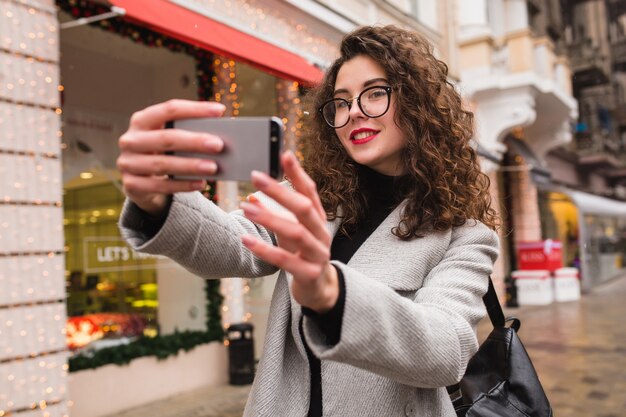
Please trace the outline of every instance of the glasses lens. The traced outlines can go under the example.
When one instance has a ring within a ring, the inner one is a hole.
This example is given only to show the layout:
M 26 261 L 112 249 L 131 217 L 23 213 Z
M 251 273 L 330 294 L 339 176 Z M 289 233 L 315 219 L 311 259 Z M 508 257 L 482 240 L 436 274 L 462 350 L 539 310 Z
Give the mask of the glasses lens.
M 348 122 L 349 116 L 349 105 L 347 101 L 343 99 L 335 99 L 328 102 L 323 106 L 322 111 L 324 118 L 329 125 L 333 127 L 340 127 L 344 125 Z
M 388 110 L 389 102 L 389 94 L 388 89 L 380 87 L 373 87 L 362 92 L 360 96 L 360 102 L 363 112 L 370 117 L 378 117 L 384 114 Z

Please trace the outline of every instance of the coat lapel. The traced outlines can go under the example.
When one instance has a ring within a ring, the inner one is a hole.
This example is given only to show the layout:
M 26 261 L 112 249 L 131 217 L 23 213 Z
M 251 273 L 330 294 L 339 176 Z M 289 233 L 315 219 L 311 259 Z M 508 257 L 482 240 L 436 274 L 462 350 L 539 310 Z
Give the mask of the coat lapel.
M 407 203 L 403 202 L 391 212 L 354 254 L 347 265 L 375 280 L 383 283 L 398 291 L 414 291 L 421 288 L 424 278 L 429 272 L 442 258 L 448 245 L 442 243 L 447 240 L 442 236 L 447 232 L 427 232 L 424 237 L 403 241 L 392 234 L 392 230 L 399 225 L 402 211 Z

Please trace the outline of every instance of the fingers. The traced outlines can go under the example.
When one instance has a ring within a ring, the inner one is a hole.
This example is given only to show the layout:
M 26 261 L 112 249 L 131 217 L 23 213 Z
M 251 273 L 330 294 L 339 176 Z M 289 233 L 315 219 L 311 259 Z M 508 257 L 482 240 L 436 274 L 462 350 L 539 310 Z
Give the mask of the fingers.
M 222 151 L 224 147 L 223 141 L 217 136 L 206 133 L 202 133 L 176 129 L 161 129 L 148 131 L 138 130 L 130 130 L 123 134 L 119 139 L 119 147 L 122 152 L 143 153 L 163 153 L 174 150 L 184 152 L 213 153 L 217 153 Z
M 169 180 L 165 177 L 148 176 L 140 176 L 127 173 L 123 173 L 122 178 L 123 188 L 126 195 L 132 198 L 136 194 L 144 195 L 148 193 L 171 194 L 178 192 L 186 192 L 202 190 L 205 185 L 205 181 L 201 180 L 187 181 L 175 181 Z
M 225 110 L 225 106 L 219 103 L 173 99 L 166 102 L 154 105 L 134 113 L 130 120 L 129 130 L 150 130 L 163 128 L 167 121 L 178 119 L 209 117 L 218 117 L 222 115 Z
M 278 237 L 279 245 L 288 251 L 293 253 L 297 253 L 304 259 L 313 262 L 318 262 L 323 263 L 328 261 L 330 257 L 330 252 L 328 246 L 314 236 L 304 225 L 276 214 L 267 209 L 261 203 L 250 203 L 242 202 L 241 207 L 244 211 L 245 216 L 252 221 L 265 227 L 273 231 Z
M 317 192 L 317 187 L 314 181 L 306 173 L 295 156 L 291 151 L 286 151 L 281 156 L 281 162 L 285 173 L 296 190 L 311 199 L 315 209 L 323 220 L 326 220 L 326 215 Z
M 263 192 L 293 213 L 302 224 L 318 239 L 329 246 L 331 239 L 325 224 L 325 217 L 320 217 L 319 212 L 311 198 L 280 185 L 277 181 L 265 174 L 257 171 L 253 171 L 252 176 L 252 182 L 256 188 Z
M 305 279 L 311 281 L 317 280 L 323 271 L 326 264 L 314 262 L 308 262 L 297 255 L 289 252 L 282 248 L 271 245 L 258 240 L 248 235 L 244 235 L 241 239 L 245 246 L 258 257 L 280 268 L 290 272 L 293 276 L 299 279 Z
M 218 170 L 218 166 L 213 160 L 198 159 L 168 155 L 154 154 L 145 154 L 123 153 L 118 157 L 117 166 L 121 172 L 130 174 L 148 176 L 153 175 L 162 176 L 167 174 L 173 175 L 210 176 L 216 174 Z

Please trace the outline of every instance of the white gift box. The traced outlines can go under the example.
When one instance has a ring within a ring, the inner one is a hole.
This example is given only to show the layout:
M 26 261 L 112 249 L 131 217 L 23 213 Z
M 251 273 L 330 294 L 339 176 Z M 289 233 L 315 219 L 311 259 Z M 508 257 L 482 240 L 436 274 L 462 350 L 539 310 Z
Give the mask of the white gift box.
M 554 295 L 555 301 L 562 302 L 579 300 L 581 295 L 581 290 L 579 278 L 579 271 L 575 268 L 560 268 L 555 271 L 553 280 L 554 288 Z
M 517 289 L 517 301 L 520 306 L 527 305 L 546 305 L 552 303 L 554 299 L 552 284 L 549 270 L 520 270 L 511 272 Z

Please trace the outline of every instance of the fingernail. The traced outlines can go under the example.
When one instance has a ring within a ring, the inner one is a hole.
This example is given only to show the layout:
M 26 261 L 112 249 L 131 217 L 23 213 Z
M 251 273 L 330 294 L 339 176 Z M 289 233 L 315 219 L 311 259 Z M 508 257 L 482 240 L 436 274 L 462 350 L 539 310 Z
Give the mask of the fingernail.
M 244 235 L 240 237 L 244 245 L 251 247 L 256 243 L 254 238 L 253 238 L 249 235 Z
M 207 102 L 212 104 L 210 105 L 218 107 L 218 111 L 219 110 L 223 112 L 226 110 L 226 106 L 224 104 L 215 102 Z
M 257 203 L 260 201 L 252 194 L 251 194 L 246 197 L 247 201 L 251 203 Z
M 260 208 L 252 204 L 245 202 L 241 202 L 240 206 L 244 211 L 246 215 L 257 216 L 260 212 Z
M 198 168 L 202 171 L 206 173 L 212 174 L 216 172 L 217 168 L 217 165 L 212 161 L 203 161 L 199 163 Z
M 259 171 L 254 170 L 251 174 L 252 179 L 257 187 L 261 186 L 262 187 L 269 185 L 269 181 L 267 175 Z
M 224 144 L 220 137 L 210 136 L 209 138 L 205 140 L 204 144 L 206 149 L 210 151 L 217 152 L 219 152 L 223 150 L 224 146 Z

